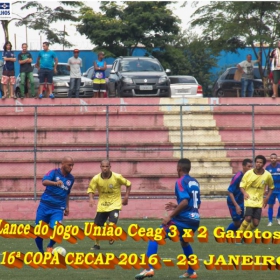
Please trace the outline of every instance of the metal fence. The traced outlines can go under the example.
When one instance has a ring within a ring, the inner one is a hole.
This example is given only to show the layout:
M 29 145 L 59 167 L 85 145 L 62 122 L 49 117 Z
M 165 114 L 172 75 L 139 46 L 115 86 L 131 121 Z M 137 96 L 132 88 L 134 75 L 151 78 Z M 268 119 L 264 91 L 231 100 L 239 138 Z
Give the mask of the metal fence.
M 36 200 L 39 192 L 38 186 L 43 172 L 48 168 L 59 166 L 59 161 L 63 155 L 76 154 L 82 164 L 77 173 L 86 174 L 87 179 L 100 171 L 98 164 L 92 169 L 87 171 L 87 163 L 91 165 L 95 158 L 112 158 L 133 161 L 141 157 L 151 160 L 157 157 L 168 162 L 169 158 L 196 157 L 189 152 L 199 153 L 219 151 L 244 154 L 244 156 L 254 158 L 257 152 L 267 153 L 279 151 L 280 147 L 277 141 L 280 117 L 279 104 L 162 104 L 140 104 L 132 105 L 128 104 L 114 105 L 110 104 L 98 105 L 81 104 L 77 105 L 23 105 L 17 102 L 16 105 L 0 105 L 1 117 L 1 174 L 0 185 L 2 197 L 10 197 L 15 200 L 25 196 Z M 210 134 L 196 135 L 205 130 Z M 86 179 L 80 185 L 86 185 Z M 230 137 L 234 137 L 233 141 L 229 141 Z M 155 166 L 155 174 L 159 173 Z M 216 132 L 212 136 L 210 131 Z M 242 139 L 238 145 L 238 138 Z M 25 187 L 21 187 L 23 180 Z M 20 190 L 17 196 L 18 187 Z

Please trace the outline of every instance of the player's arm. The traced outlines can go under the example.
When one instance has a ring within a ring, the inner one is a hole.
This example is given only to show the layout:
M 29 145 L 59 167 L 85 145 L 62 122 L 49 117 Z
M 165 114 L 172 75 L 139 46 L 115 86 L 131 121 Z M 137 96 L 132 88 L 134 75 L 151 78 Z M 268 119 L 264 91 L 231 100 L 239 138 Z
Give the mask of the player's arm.
M 237 214 L 239 214 L 240 215 L 242 211 L 241 208 L 236 201 L 234 195 L 234 193 L 239 186 L 242 179 L 243 174 L 240 172 L 238 172 L 232 179 L 229 187 L 228 188 L 228 193 L 229 197 L 236 209 Z
M 241 191 L 243 195 L 245 200 L 247 200 L 251 197 L 250 196 L 246 191 L 246 189 L 248 182 L 247 183 L 248 172 L 246 172 L 241 181 L 240 186 L 240 191 Z
M 58 73 L 57 72 L 58 58 L 56 57 L 54 57 L 55 64 L 54 65 L 54 73 Z
M 59 180 L 60 181 L 55 181 L 49 180 L 45 179 L 47 180 L 43 180 L 43 182 L 42 182 L 44 186 L 54 186 L 59 187 L 63 185 L 63 182 Z
M 96 61 L 95 60 L 93 64 L 94 66 L 94 70 L 96 71 L 101 69 L 97 66 L 97 65 Z
M 37 68 L 38 68 L 39 71 L 40 67 L 40 56 L 38 56 L 37 59 L 35 66 Z
M 66 199 L 66 209 L 65 207 L 64 215 L 67 216 L 69 215 L 69 198 L 70 196 L 69 193 Z
M 177 206 L 177 204 L 173 202 L 168 202 L 170 203 L 165 204 L 165 210 L 168 211 L 173 211 Z
M 128 204 L 128 200 L 131 189 L 131 185 L 126 187 L 126 192 L 124 197 L 122 201 L 122 205 L 127 205 Z
M 89 206 L 92 207 L 94 206 L 94 196 L 97 185 L 97 183 L 95 179 L 95 177 L 93 177 L 89 185 L 87 192 L 89 195 Z
M 172 212 L 173 213 L 169 214 L 170 215 L 166 217 L 162 220 L 162 224 L 165 225 L 174 217 L 180 213 L 188 204 L 188 199 L 183 199 Z
M 104 70 L 104 72 L 107 68 L 107 66 L 106 62 L 104 62 L 104 66 L 100 68 L 100 70 Z

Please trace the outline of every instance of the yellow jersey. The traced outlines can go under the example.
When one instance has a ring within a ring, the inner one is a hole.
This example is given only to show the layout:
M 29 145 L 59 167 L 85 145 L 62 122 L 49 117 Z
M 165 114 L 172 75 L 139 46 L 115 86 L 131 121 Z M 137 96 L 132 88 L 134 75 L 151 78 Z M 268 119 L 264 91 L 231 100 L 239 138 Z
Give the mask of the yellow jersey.
M 120 174 L 112 172 L 110 178 L 106 179 L 102 179 L 102 172 L 92 178 L 88 188 L 87 193 L 95 193 L 96 189 L 97 189 L 99 196 L 97 210 L 97 212 L 109 212 L 115 210 L 121 210 L 122 206 L 121 190 L 121 186 L 124 185 L 127 187 L 131 187 L 131 182 L 125 178 Z
M 267 186 L 271 189 L 274 189 L 274 184 L 273 179 L 271 173 L 265 170 L 263 174 L 262 175 L 258 175 L 254 172 L 254 168 L 245 173 L 242 179 L 240 186 L 240 188 L 242 188 L 250 195 L 249 199 L 243 201 L 246 208 L 247 207 L 262 208 L 263 206 L 263 197 L 266 186 Z

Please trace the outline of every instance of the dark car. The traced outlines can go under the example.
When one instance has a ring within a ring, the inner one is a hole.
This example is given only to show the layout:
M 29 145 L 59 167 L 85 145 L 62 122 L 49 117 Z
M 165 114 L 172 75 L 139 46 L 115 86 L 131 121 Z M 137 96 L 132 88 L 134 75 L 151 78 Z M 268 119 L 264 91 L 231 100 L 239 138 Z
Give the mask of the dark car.
M 234 80 L 234 76 L 237 69 L 237 67 L 233 67 L 231 68 L 227 68 L 225 72 L 218 78 L 214 84 L 213 89 L 213 96 L 218 97 L 237 97 L 241 92 L 241 81 Z M 259 68 L 258 67 L 254 67 L 254 96 L 256 97 L 261 96 L 265 96 L 264 88 L 262 80 L 259 72 Z M 271 95 L 272 94 L 271 87 L 269 89 L 269 95 Z M 267 76 L 265 71 L 264 75 Z
M 166 73 L 172 72 L 168 69 L 165 71 L 158 60 L 152 57 L 118 57 L 115 61 L 112 67 L 108 80 L 108 88 L 110 97 L 171 97 L 170 81 Z

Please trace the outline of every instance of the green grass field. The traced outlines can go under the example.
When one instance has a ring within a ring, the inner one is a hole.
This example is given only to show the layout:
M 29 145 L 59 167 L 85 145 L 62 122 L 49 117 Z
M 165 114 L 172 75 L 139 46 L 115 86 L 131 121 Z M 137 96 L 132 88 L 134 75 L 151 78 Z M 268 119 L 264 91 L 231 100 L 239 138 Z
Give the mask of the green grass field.
M 213 235 L 213 231 L 215 227 L 220 226 L 226 227 L 230 223 L 230 219 L 203 219 L 200 226 L 206 226 L 209 233 L 209 241 L 206 243 L 200 243 L 195 235 L 192 245 L 194 252 L 198 257 L 200 261 L 200 267 L 197 272 L 199 279 L 231 280 L 232 279 L 251 279 L 258 280 L 267 278 L 271 280 L 279 278 L 280 273 L 277 269 L 273 271 L 267 270 L 261 271 L 253 270 L 249 271 L 239 270 L 207 270 L 203 264 L 203 260 L 208 260 L 210 254 L 219 255 L 223 255 L 227 261 L 227 255 L 262 255 L 278 257 L 280 254 L 279 245 L 269 244 L 257 244 L 253 243 L 249 244 L 238 245 L 230 243 L 217 243 Z M 141 270 L 133 269 L 124 269 L 118 266 L 114 270 L 106 269 L 75 269 L 69 266 L 65 269 L 44 269 L 42 268 L 34 269 L 26 265 L 21 269 L 10 269 L 0 264 L 0 280 L 10 279 L 23 280 L 27 279 L 44 280 L 58 280 L 65 279 L 69 280 L 86 279 L 102 279 L 106 280 L 127 279 L 134 279 L 135 274 L 139 273 Z M 167 267 L 163 262 L 161 269 L 155 271 L 155 275 L 153 279 L 178 279 L 179 275 L 183 274 L 184 270 L 180 270 L 176 265 L 177 257 L 182 251 L 179 242 L 174 242 L 167 240 L 166 244 L 159 247 L 158 255 L 162 258 L 171 258 L 175 264 L 175 267 Z M 99 252 L 104 254 L 110 252 L 118 257 L 122 252 L 128 254 L 135 253 L 139 255 L 146 252 L 147 242 L 141 240 L 136 242 L 129 236 L 125 242 L 119 241 L 110 246 L 107 241 L 101 241 L 101 250 Z M 23 253 L 32 251 L 36 253 L 36 246 L 33 239 L 9 239 L 1 237 L 2 252 L 1 259 L 2 261 L 4 251 L 19 251 Z M 71 244 L 64 240 L 60 245 L 64 247 L 69 252 L 92 252 L 90 249 L 93 244 L 92 240 L 87 237 L 83 240 L 78 240 L 78 244 Z M 150 227 L 155 228 L 160 224 L 160 220 L 120 220 L 118 225 L 122 227 L 127 232 L 128 226 L 132 223 L 136 223 L 141 227 Z M 266 226 L 267 220 L 263 219 L 258 230 L 272 232 L 280 230 L 280 226 L 275 223 L 271 228 Z M 85 221 L 65 221 L 63 225 L 78 225 L 83 229 Z M 48 241 L 46 239 L 43 244 L 46 246 Z

